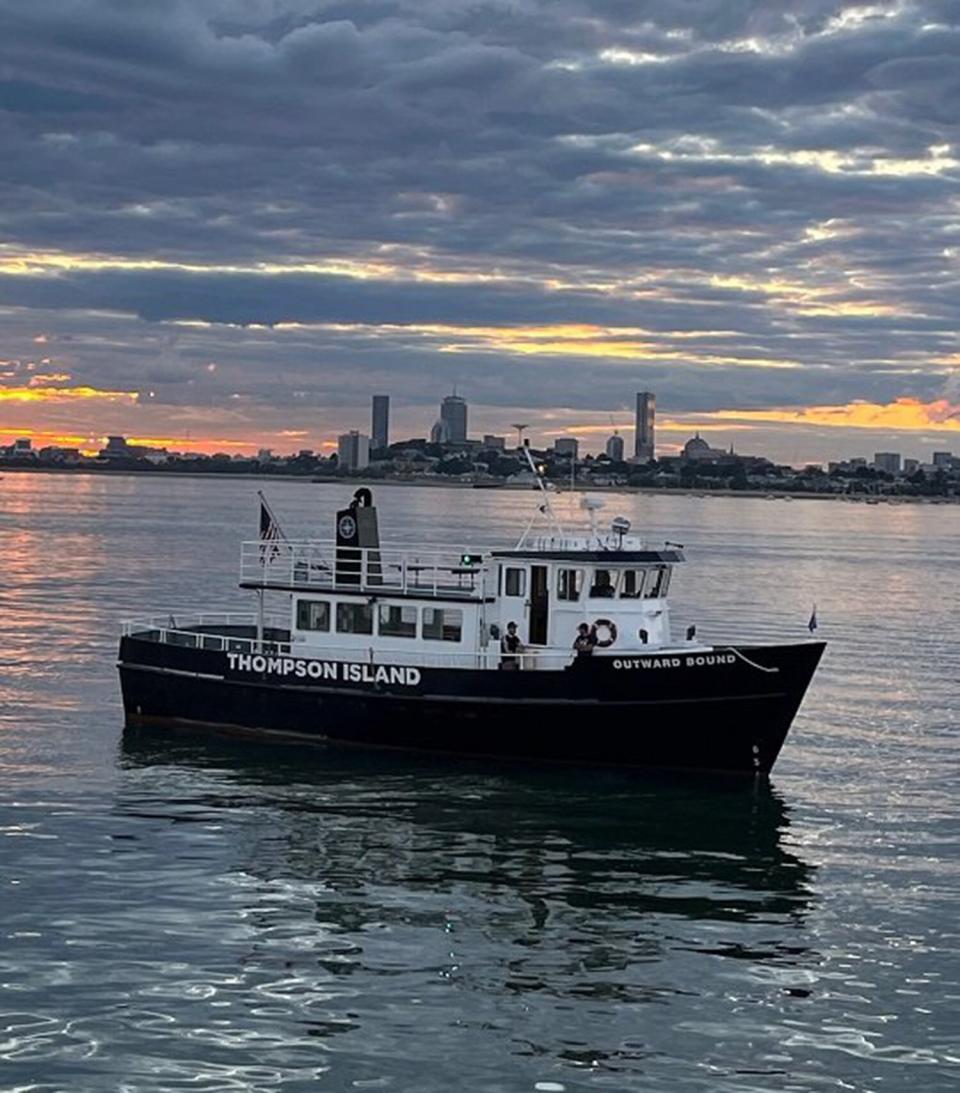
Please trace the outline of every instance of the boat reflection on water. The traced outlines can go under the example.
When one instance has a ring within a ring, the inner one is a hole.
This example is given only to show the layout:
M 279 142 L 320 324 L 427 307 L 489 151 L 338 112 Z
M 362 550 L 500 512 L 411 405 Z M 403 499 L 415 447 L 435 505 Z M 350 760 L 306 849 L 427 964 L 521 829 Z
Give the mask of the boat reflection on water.
M 426 761 L 374 752 L 281 748 L 151 732 L 125 734 L 117 807 L 139 832 L 136 852 L 147 877 L 154 862 L 159 903 L 175 901 L 179 910 L 178 954 L 193 953 L 190 982 L 213 983 L 249 1035 L 273 1035 L 277 1019 L 285 1021 L 284 1058 L 295 1048 L 333 1068 L 340 1085 L 390 1074 L 402 1088 L 447 1088 L 505 1058 L 525 1089 L 547 1075 L 584 1068 L 641 1077 L 661 1062 L 671 1072 L 690 1055 L 691 1027 L 710 1041 L 744 1006 L 751 1021 L 759 998 L 778 1007 L 807 996 L 821 960 L 808 925 L 814 869 L 791 846 L 789 808 L 766 781 L 673 778 Z M 437 1076 L 433 1085 L 421 1085 L 424 1072 Z
M 492 903 L 503 888 L 530 902 L 531 926 L 542 925 L 557 905 L 615 915 L 641 913 L 729 921 L 778 917 L 799 924 L 810 906 L 813 869 L 789 843 L 789 807 L 771 785 L 705 776 L 554 770 L 342 750 L 276 746 L 129 730 L 123 735 L 123 757 L 128 770 L 151 768 L 158 776 L 120 796 L 131 810 L 150 803 L 152 812 L 166 800 L 177 801 L 176 819 L 183 819 L 184 798 L 208 820 L 212 812 L 244 810 L 246 839 L 237 848 L 237 867 L 265 879 L 288 877 L 324 881 L 324 892 L 354 891 L 364 883 L 446 893 L 475 883 Z

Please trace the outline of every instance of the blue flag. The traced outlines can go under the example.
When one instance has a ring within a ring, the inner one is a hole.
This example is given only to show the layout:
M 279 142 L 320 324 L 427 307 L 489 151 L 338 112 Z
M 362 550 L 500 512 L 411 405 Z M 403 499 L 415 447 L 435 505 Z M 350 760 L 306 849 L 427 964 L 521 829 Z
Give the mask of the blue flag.
M 816 605 L 814 605 L 812 609 L 808 624 L 808 630 L 812 633 L 816 631 L 818 625 L 816 611 Z

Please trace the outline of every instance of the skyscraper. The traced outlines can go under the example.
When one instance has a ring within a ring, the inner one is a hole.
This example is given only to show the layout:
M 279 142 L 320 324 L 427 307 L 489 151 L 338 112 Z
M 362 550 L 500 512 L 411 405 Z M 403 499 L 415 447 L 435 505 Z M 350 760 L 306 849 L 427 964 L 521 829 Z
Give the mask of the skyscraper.
M 373 449 L 386 448 L 389 443 L 389 410 L 390 400 L 388 395 L 373 395 L 372 400 L 372 422 L 371 441 Z
M 354 430 L 338 437 L 338 470 L 350 472 L 365 469 L 369 464 L 369 450 L 370 438 Z
M 446 426 L 448 439 L 450 443 L 464 442 L 467 438 L 467 405 L 464 399 L 455 393 L 444 398 L 441 404 L 440 421 Z
M 636 397 L 635 460 L 639 462 L 647 462 L 655 458 L 655 394 L 648 392 L 638 392 Z
M 609 437 L 606 443 L 606 453 L 609 458 L 616 462 L 622 462 L 624 457 L 624 443 L 623 438 L 615 433 Z

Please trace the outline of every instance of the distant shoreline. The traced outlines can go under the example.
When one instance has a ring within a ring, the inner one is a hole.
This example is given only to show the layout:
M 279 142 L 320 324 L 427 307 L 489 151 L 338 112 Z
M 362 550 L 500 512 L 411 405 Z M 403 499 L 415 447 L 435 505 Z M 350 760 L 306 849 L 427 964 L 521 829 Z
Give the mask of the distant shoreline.
M 342 478 L 335 477 L 316 479 L 304 474 L 190 471 L 141 471 L 130 469 L 10 466 L 0 465 L 0 479 L 6 474 L 44 474 L 57 476 L 118 477 L 145 478 L 156 480 L 171 478 L 207 479 L 226 481 L 300 481 L 307 485 L 351 487 L 418 487 L 469 490 L 475 488 L 472 482 L 450 481 L 437 478 L 425 479 L 369 478 L 358 477 Z M 599 493 L 686 496 L 704 499 L 723 497 L 781 500 L 820 500 L 856 503 L 899 504 L 960 504 L 960 497 L 944 496 L 921 496 L 901 494 L 880 495 L 762 489 L 737 490 L 728 488 L 706 489 L 702 487 L 670 487 L 586 485 L 564 483 L 550 493 Z M 530 492 L 536 488 L 532 484 L 505 483 L 494 486 L 482 485 L 476 488 L 488 493 L 500 491 Z

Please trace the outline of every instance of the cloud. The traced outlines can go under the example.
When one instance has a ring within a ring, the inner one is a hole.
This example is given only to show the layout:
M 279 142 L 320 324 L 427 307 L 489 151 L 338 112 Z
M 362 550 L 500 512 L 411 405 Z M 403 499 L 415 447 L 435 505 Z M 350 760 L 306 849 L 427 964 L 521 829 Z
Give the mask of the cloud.
M 778 423 L 878 430 L 887 431 L 960 432 L 960 405 L 941 398 L 925 404 L 916 398 L 904 397 L 885 404 L 857 401 L 841 406 L 815 406 L 796 408 L 753 410 L 720 410 L 704 416 L 714 421 L 726 421 L 742 423 Z
M 0 386 L 0 403 L 13 402 L 51 404 L 72 403 L 78 400 L 95 400 L 109 402 L 136 402 L 137 392 L 100 390 L 84 386 L 64 387 L 32 382 L 25 386 Z M 37 379 L 47 381 L 60 379 L 60 376 L 38 376 Z
M 900 396 L 929 404 L 948 381 L 958 325 L 956 202 L 960 185 L 960 17 L 946 0 L 801 0 L 782 6 L 743 0 L 529 0 L 478 5 L 468 0 L 162 0 L 118 4 L 108 0 L 0 0 L 0 142 L 0 306 L 8 308 L 0 357 L 29 360 L 39 328 L 50 337 L 51 366 L 91 389 L 153 391 L 156 405 L 211 412 L 239 395 L 260 407 L 362 406 L 375 386 L 425 408 L 456 375 L 471 399 L 493 406 L 628 405 L 633 387 L 655 385 L 662 405 L 685 410 L 891 403 Z

